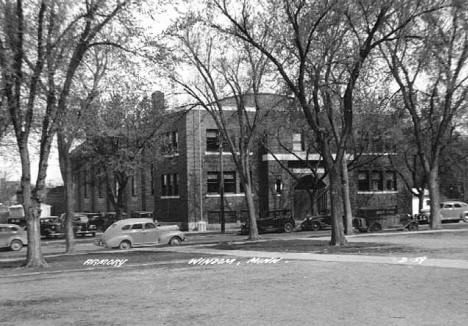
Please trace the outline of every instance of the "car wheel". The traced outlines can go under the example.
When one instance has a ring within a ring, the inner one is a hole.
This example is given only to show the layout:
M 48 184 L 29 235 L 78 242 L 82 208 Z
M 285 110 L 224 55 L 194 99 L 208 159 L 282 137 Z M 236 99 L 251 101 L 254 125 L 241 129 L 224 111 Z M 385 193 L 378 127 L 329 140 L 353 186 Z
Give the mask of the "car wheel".
M 132 247 L 130 242 L 126 240 L 125 240 L 121 242 L 119 246 L 119 249 L 123 250 L 127 250 L 131 248 Z
M 13 240 L 10 245 L 10 249 L 13 251 L 18 251 L 22 249 L 23 245 L 22 241 L 18 240 Z
M 417 231 L 418 229 L 418 224 L 414 223 L 410 223 L 412 224 L 409 224 L 407 228 L 408 228 L 409 231 Z
M 373 224 L 369 226 L 369 230 L 370 232 L 374 232 L 381 231 L 382 230 L 382 226 L 378 223 L 373 223 Z
M 182 240 L 178 237 L 172 237 L 169 242 L 169 245 L 176 246 L 181 244 Z
M 283 227 L 283 231 L 287 233 L 288 233 L 292 232 L 294 228 L 293 224 L 288 222 L 289 223 L 285 223 Z
M 321 227 L 320 223 L 315 221 L 315 222 L 312 223 L 311 226 L 312 231 L 317 231 L 321 229 Z

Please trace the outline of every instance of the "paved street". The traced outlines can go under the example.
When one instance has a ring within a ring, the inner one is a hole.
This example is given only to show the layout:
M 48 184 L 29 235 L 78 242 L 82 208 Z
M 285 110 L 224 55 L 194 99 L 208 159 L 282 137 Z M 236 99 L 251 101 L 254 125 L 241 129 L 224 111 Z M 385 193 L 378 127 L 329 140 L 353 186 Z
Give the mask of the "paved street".
M 468 259 L 463 259 L 468 251 L 468 230 L 461 224 L 433 233 L 402 233 L 361 235 L 349 238 L 350 242 L 399 245 L 395 250 L 381 254 L 332 254 L 289 251 L 288 246 L 298 241 L 309 243 L 323 242 L 319 233 L 303 232 L 288 234 L 265 234 L 259 245 L 282 241 L 285 251 L 254 250 L 253 246 L 239 244 L 244 250 L 222 250 L 220 246 L 202 244 L 217 239 L 217 235 L 190 235 L 192 244 L 178 247 L 159 247 L 135 249 L 124 251 L 93 248 L 90 239 L 80 241 L 78 246 L 81 254 L 48 258 L 51 268 L 37 271 L 7 268 L 0 278 L 0 325 L 228 325 L 465 325 L 468 314 L 468 284 L 465 280 Z M 61 248 L 61 241 L 53 241 L 44 246 L 48 250 Z M 246 236 L 226 235 L 229 241 L 243 240 Z M 120 266 L 109 266 L 106 262 L 119 260 L 126 261 Z M 443 251 L 447 252 L 445 259 L 438 256 Z

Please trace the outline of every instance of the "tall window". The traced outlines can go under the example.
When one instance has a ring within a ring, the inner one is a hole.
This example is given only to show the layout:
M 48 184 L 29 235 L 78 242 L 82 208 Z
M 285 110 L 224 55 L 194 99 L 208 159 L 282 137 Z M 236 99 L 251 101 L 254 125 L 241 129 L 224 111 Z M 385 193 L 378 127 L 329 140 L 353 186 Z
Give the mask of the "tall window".
M 167 132 L 164 136 L 161 152 L 164 154 L 174 154 L 178 152 L 178 133 L 177 131 L 173 131 L 171 132 Z
M 207 129 L 206 132 L 206 151 L 210 152 L 214 152 L 219 151 L 219 133 L 217 129 Z
M 396 172 L 394 171 L 386 171 L 385 174 L 385 190 L 393 191 L 397 190 L 396 183 Z
M 358 174 L 358 190 L 361 191 L 368 191 L 370 190 L 369 185 L 369 171 L 359 171 Z
M 88 198 L 89 194 L 88 187 L 88 180 L 87 171 L 84 171 L 83 178 L 84 197 L 84 198 Z
M 227 193 L 236 193 L 236 173 L 234 172 L 224 172 L 224 192 Z
M 102 176 L 98 176 L 97 179 L 98 185 L 97 183 L 98 193 L 98 198 L 103 198 L 103 194 L 104 178 Z
M 374 191 L 382 191 L 383 189 L 383 175 L 382 171 L 372 171 L 371 174 L 371 190 Z
M 135 176 L 131 176 L 131 193 L 134 198 L 136 195 L 136 178 Z
M 293 151 L 304 151 L 305 149 L 305 147 L 303 135 L 302 133 L 295 133 L 294 132 L 292 141 L 293 147 Z
M 161 175 L 161 196 L 178 196 L 179 194 L 178 179 L 178 174 L 163 174 L 165 175 Z
M 150 170 L 151 180 L 151 194 L 154 195 L 154 185 L 155 181 L 154 176 L 154 164 L 151 164 Z
M 207 172 L 207 192 L 210 193 L 219 193 L 219 173 L 217 172 Z

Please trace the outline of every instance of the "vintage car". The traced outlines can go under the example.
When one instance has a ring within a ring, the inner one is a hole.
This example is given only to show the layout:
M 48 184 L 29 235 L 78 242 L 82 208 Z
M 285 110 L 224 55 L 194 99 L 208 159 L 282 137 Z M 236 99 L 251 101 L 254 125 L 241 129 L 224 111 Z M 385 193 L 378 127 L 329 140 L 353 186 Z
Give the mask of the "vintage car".
M 18 225 L 14 224 L 0 224 L 0 248 L 9 248 L 10 250 L 17 251 L 21 250 L 23 246 L 28 244 L 26 231 Z
M 101 237 L 96 243 L 97 245 L 112 248 L 129 249 L 136 246 L 149 246 L 161 244 L 178 245 L 185 240 L 185 234 L 179 230 L 177 226 L 158 226 L 151 218 L 132 218 L 128 219 L 120 220 L 114 223 L 103 233 Z
M 358 209 L 357 213 L 359 217 L 353 219 L 352 223 L 354 228 L 361 232 L 376 232 L 384 230 L 400 230 L 417 231 L 419 227 L 418 219 L 413 218 L 412 214 L 404 214 L 398 213 L 396 208 L 379 208 L 373 209 Z
M 440 205 L 441 222 L 456 222 L 463 221 L 468 222 L 468 204 L 463 202 L 457 201 L 443 201 Z M 425 224 L 429 223 L 430 213 L 430 209 L 429 208 L 425 209 L 423 208 L 417 216 L 420 224 Z
M 295 226 L 295 221 L 290 211 L 284 209 L 282 210 L 273 210 L 269 211 L 263 216 L 256 220 L 259 233 L 274 232 L 286 232 L 288 233 L 293 231 Z M 241 226 L 241 234 L 249 234 L 249 220 Z
M 44 216 L 46 217 L 41 217 L 39 218 L 40 226 L 40 235 L 46 238 L 60 238 L 64 236 L 64 234 L 63 221 L 57 216 Z
M 308 216 L 305 220 L 301 222 L 300 227 L 301 231 L 316 231 L 329 228 L 331 227 L 331 216 L 327 214 L 327 215 Z
M 154 214 L 153 212 L 147 211 L 135 211 L 133 212 L 132 212 L 130 217 L 133 218 L 150 218 L 154 220 L 152 221 L 155 221 Z

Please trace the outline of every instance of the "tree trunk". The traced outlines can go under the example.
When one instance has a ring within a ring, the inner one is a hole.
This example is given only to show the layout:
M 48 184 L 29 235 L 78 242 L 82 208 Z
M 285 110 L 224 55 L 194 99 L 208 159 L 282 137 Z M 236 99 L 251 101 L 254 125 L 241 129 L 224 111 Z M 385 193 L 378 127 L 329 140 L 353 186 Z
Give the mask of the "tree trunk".
M 341 162 L 335 162 L 328 170 L 328 174 L 330 186 L 331 215 L 332 225 L 332 231 L 331 236 L 330 245 L 335 246 L 343 246 L 347 245 L 347 241 L 344 234 L 343 227 L 343 203 L 341 193 L 341 183 L 340 176 Z
M 70 158 L 69 150 L 69 146 L 67 146 L 65 136 L 59 132 L 57 136 L 58 141 L 59 161 L 61 173 L 63 179 L 66 209 L 64 228 L 65 236 L 65 242 L 66 246 L 65 251 L 67 253 L 72 253 L 76 250 L 74 246 L 75 242 L 73 230 L 72 221 L 74 214 L 74 194 L 72 174 L 72 164 Z
M 247 206 L 248 210 L 249 220 L 249 236 L 248 240 L 256 240 L 260 239 L 257 226 L 256 219 L 255 205 L 254 203 L 252 189 L 251 190 L 251 185 L 247 183 L 245 183 L 244 185 Z
M 350 198 L 349 182 L 348 169 L 346 157 L 346 152 L 342 160 L 342 187 L 343 205 L 344 209 L 345 231 L 345 235 L 349 235 L 353 234 L 352 213 Z
M 35 200 L 32 200 L 32 195 L 30 171 L 30 165 L 29 152 L 25 144 L 19 148 L 22 168 L 22 175 L 21 182 L 23 205 L 27 229 L 28 244 L 27 249 L 26 267 L 46 267 L 47 264 L 43 257 L 41 249 L 40 224 L 39 222 L 40 210 L 40 203 Z
M 430 202 L 430 229 L 439 229 L 441 224 L 440 205 L 439 181 L 438 170 L 438 162 L 435 162 L 429 172 L 428 183 Z

